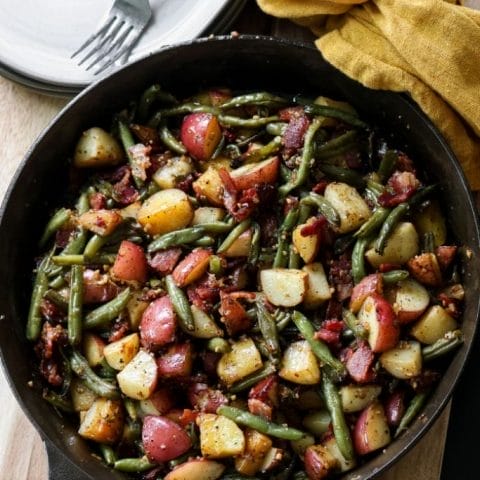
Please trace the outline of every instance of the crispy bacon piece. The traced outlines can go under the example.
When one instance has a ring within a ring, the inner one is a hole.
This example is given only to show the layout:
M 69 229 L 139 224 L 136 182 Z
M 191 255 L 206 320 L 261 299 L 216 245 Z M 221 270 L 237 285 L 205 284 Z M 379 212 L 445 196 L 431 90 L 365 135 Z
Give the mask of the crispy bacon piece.
M 40 338 L 34 349 L 37 356 L 40 360 L 40 365 L 39 369 L 41 374 L 50 385 L 57 387 L 63 384 L 63 374 L 61 362 L 60 348 L 65 347 L 68 343 L 68 338 L 66 330 L 60 325 L 52 326 L 48 321 L 43 324 Z
M 274 373 L 259 382 L 251 388 L 248 397 L 248 408 L 250 412 L 256 415 L 259 415 L 271 421 L 273 414 L 273 408 L 279 405 L 279 385 L 278 378 Z
M 137 177 L 144 181 L 147 179 L 147 171 L 151 165 L 150 156 L 152 151 L 152 147 L 140 143 L 134 145 L 128 149 L 130 155 L 131 161 L 132 174 Z
M 455 258 L 457 250 L 457 246 L 442 245 L 435 248 L 435 254 L 437 258 L 438 263 L 440 267 L 443 271 L 447 269 L 452 263 Z
M 99 270 L 86 269 L 83 273 L 83 302 L 87 304 L 98 303 L 103 303 L 111 300 L 118 295 L 118 287 L 110 278 L 108 274 L 101 274 Z
M 333 260 L 330 265 L 329 276 L 330 282 L 335 288 L 336 299 L 341 302 L 350 297 L 353 289 L 353 281 L 351 273 L 351 260 L 344 254 L 337 260 Z
M 105 196 L 105 195 L 100 192 L 93 192 L 89 197 L 89 202 L 91 209 L 97 210 L 104 209 L 107 207 L 107 200 Z
M 60 309 L 57 305 L 47 299 L 43 298 L 40 304 L 40 310 L 43 317 L 48 320 L 56 323 L 62 320 L 65 316 L 65 312 Z
M 134 187 L 131 182 L 131 173 L 130 168 L 126 167 L 121 167 L 121 169 L 118 169 L 118 173 L 114 177 L 115 179 L 121 176 L 118 180 L 113 186 L 113 191 L 115 200 L 120 204 L 125 206 L 133 203 L 138 200 L 139 196 L 138 191 Z
M 148 265 L 158 273 L 163 276 L 165 276 L 172 273 L 180 258 L 182 254 L 182 249 L 173 247 L 168 249 L 157 252 L 151 257 L 147 259 Z
M 321 239 L 324 229 L 327 224 L 326 218 L 322 215 L 320 215 L 312 222 L 303 226 L 300 232 L 302 236 L 316 235 Z
M 108 344 L 116 341 L 119 340 L 124 337 L 129 330 L 130 328 L 128 321 L 125 319 L 121 319 L 113 324 L 112 328 L 109 334 L 108 340 Z
M 206 274 L 200 281 L 188 286 L 187 289 L 187 294 L 189 301 L 202 310 L 209 313 L 213 308 L 214 304 L 218 301 L 220 292 L 220 286 L 215 276 L 211 274 Z
M 323 341 L 333 346 L 338 347 L 340 344 L 340 336 L 343 329 L 344 325 L 343 321 L 335 319 L 330 319 L 323 322 L 320 329 L 316 333 L 315 331 L 314 337 Z
M 251 292 L 236 292 L 230 293 L 220 292 L 220 298 L 221 304 L 219 310 L 221 317 L 221 321 L 224 323 L 229 335 L 236 335 L 250 328 L 252 324 L 252 320 L 248 316 L 244 307 L 240 302 L 239 299 L 253 300 L 255 298 L 255 294 Z
M 161 146 L 161 141 L 157 129 L 150 127 L 142 125 L 136 124 L 131 124 L 130 128 L 137 138 L 141 143 L 150 147 L 153 149 L 157 149 Z
M 402 152 L 398 152 L 398 158 L 396 164 L 396 168 L 400 171 L 404 172 L 404 171 L 413 173 L 417 173 L 415 168 L 414 163 L 406 154 Z
M 190 385 L 188 391 L 188 397 L 191 404 L 195 410 L 207 413 L 215 413 L 219 407 L 228 403 L 227 397 L 219 390 L 209 387 L 206 383 L 196 382 Z
M 303 146 L 305 134 L 310 124 L 310 120 L 305 114 L 303 108 L 299 107 L 290 108 L 289 122 L 283 135 L 282 142 L 285 148 L 285 155 L 289 157 L 298 151 Z M 280 115 L 282 119 L 282 113 Z
M 393 207 L 409 199 L 417 190 L 420 186 L 420 183 L 414 173 L 405 171 L 403 172 L 395 171 L 389 179 L 386 186 L 389 187 L 386 191 L 379 196 L 378 201 L 384 207 Z
M 328 184 L 328 181 L 326 180 L 322 180 L 317 183 L 317 184 L 313 186 L 312 191 L 318 194 L 324 195 L 323 194 Z
M 375 373 L 373 369 L 374 355 L 371 349 L 367 343 L 363 341 L 357 343 L 358 344 L 357 348 L 347 353 L 346 367 L 349 374 L 357 383 L 367 383 L 373 381 L 375 377 Z

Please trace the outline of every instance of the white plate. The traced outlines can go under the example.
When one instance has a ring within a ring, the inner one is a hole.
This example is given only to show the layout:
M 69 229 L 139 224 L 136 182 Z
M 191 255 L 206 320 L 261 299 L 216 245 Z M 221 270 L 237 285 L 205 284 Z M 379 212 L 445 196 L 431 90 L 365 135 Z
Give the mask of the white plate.
M 98 26 L 107 15 L 114 0 L 0 0 L 0 65 L 10 72 L 16 73 L 19 78 L 28 78 L 34 82 L 57 85 L 63 88 L 80 89 L 99 77 L 77 65 L 78 60 L 69 57 Z M 164 45 L 190 40 L 202 34 L 232 0 L 150 0 L 153 16 L 151 22 L 130 56 L 129 61 L 133 61 L 150 53 Z

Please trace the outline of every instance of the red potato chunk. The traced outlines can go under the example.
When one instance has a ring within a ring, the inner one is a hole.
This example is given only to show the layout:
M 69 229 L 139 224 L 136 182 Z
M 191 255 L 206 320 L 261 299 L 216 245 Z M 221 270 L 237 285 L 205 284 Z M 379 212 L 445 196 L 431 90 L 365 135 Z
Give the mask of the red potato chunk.
M 87 304 L 108 302 L 118 295 L 119 289 L 115 283 L 111 281 L 109 276 L 106 274 L 101 274 L 99 270 L 85 269 L 83 273 L 83 302 Z
M 407 262 L 407 266 L 410 273 L 414 278 L 424 285 L 434 287 L 438 287 L 442 282 L 442 275 L 436 255 L 433 253 L 423 253 L 414 257 Z
M 142 346 L 152 351 L 155 351 L 164 346 L 174 341 L 177 322 L 175 313 L 170 299 L 167 295 L 156 300 L 149 305 L 143 313 L 139 328 L 141 341 Z
M 193 113 L 184 117 L 180 132 L 180 137 L 182 142 L 190 155 L 198 161 L 205 161 L 210 159 L 221 139 L 222 133 L 217 117 L 210 113 Z
M 149 460 L 160 463 L 171 460 L 187 452 L 191 447 L 191 440 L 185 430 L 172 420 L 162 416 L 147 416 L 144 420 L 142 431 L 142 442 L 147 456 Z
M 228 403 L 227 397 L 219 390 L 213 389 L 204 383 L 196 382 L 189 387 L 188 396 L 191 405 L 197 410 L 204 413 L 215 413 L 219 407 Z
M 157 361 L 158 372 L 159 378 L 167 379 L 174 378 L 186 378 L 191 374 L 193 363 L 193 346 L 189 343 L 184 343 L 182 344 L 175 344 L 170 346 L 167 351 L 158 358 Z
M 114 264 L 111 270 L 112 275 L 119 280 L 130 281 L 135 281 L 143 283 L 147 280 L 148 266 L 144 250 L 139 246 L 134 243 L 124 239 L 121 244 Z
M 272 157 L 270 158 L 255 164 L 248 164 L 238 168 L 230 172 L 231 177 L 237 190 L 246 190 L 255 186 L 261 183 L 272 184 L 276 182 L 279 170 L 280 162 L 278 157 Z
M 327 449 L 327 448 L 321 445 L 312 445 L 306 449 L 304 458 L 305 470 L 310 480 L 321 480 L 327 477 L 338 465 L 338 461 Z
M 182 248 L 170 248 L 155 253 L 148 261 L 149 266 L 162 276 L 168 275 L 172 273 L 180 258 L 182 254 Z
M 373 369 L 373 365 L 375 358 L 371 349 L 366 342 L 361 342 L 356 350 L 347 357 L 346 367 L 349 374 L 357 383 L 368 383 L 374 380 L 375 374 Z
M 211 253 L 208 249 L 197 248 L 188 254 L 176 267 L 173 271 L 172 277 L 176 285 L 180 287 L 184 287 L 194 282 L 202 277 L 206 272 L 208 268 L 211 255 Z
M 391 440 L 390 431 L 384 409 L 380 403 L 376 401 L 362 411 L 354 427 L 353 438 L 354 445 L 356 452 L 360 455 L 365 455 L 381 448 L 389 444 Z
M 382 275 L 378 273 L 374 273 L 369 275 L 365 277 L 357 284 L 353 288 L 350 300 L 349 308 L 353 313 L 357 313 L 360 309 L 365 299 L 370 295 L 375 293 L 382 294 L 383 290 L 383 279 Z

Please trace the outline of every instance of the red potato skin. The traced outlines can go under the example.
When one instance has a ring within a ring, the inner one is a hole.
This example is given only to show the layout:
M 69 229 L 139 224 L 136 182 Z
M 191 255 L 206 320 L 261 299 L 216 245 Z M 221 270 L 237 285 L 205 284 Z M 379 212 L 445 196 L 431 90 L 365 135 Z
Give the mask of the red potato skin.
M 374 299 L 377 319 L 380 324 L 379 327 L 379 335 L 375 344 L 370 346 L 373 352 L 378 353 L 383 352 L 395 347 L 399 340 L 400 330 L 393 308 L 387 300 L 378 294 L 374 294 L 369 296 Z
M 221 302 L 219 312 L 221 315 L 221 321 L 224 323 L 229 335 L 236 335 L 251 328 L 252 321 L 248 316 L 245 309 L 237 299 L 234 294 L 222 293 L 220 294 Z
M 191 375 L 193 363 L 193 346 L 189 343 L 177 344 L 179 343 L 169 346 L 168 350 L 157 359 L 158 374 L 159 378 L 165 379 L 178 378 L 185 378 Z
M 147 307 L 142 316 L 139 329 L 142 346 L 149 350 L 154 351 L 174 341 L 177 322 L 175 313 L 170 299 L 167 295 L 154 301 Z
M 370 422 L 376 422 L 378 427 L 388 429 L 387 419 L 386 419 L 384 410 L 381 404 L 374 402 L 362 411 L 356 422 L 353 433 L 353 440 L 355 451 L 360 455 L 365 455 L 377 449 L 371 445 L 372 438 L 368 438 L 367 432 Z
M 353 313 L 357 313 L 360 309 L 363 302 L 368 296 L 375 293 L 382 294 L 383 290 L 383 279 L 382 275 L 378 273 L 374 273 L 369 275 L 365 277 L 357 284 L 353 288 L 350 300 L 349 308 Z
M 219 390 L 213 389 L 204 383 L 198 382 L 191 384 L 188 390 L 188 396 L 190 403 L 195 410 L 206 413 L 211 413 L 215 414 L 219 407 L 228 403 L 227 397 Z
M 375 373 L 373 367 L 373 365 L 375 358 L 373 353 L 367 342 L 361 341 L 356 349 L 347 356 L 346 367 L 349 374 L 356 382 L 362 384 L 372 382 L 375 378 Z
M 111 271 L 112 275 L 119 280 L 130 281 L 135 281 L 143 283 L 147 280 L 148 266 L 145 254 L 142 248 L 134 243 L 124 239 L 121 244 Z
M 102 303 L 109 301 L 116 297 L 119 292 L 118 286 L 110 280 L 108 275 L 102 274 L 97 270 L 86 269 L 83 274 L 83 302 L 87 304 Z
M 195 423 L 198 416 L 199 412 L 191 409 L 183 409 L 177 408 L 179 409 L 173 409 L 168 412 L 165 416 L 179 425 L 183 428 L 187 427 L 190 423 Z
M 398 426 L 404 414 L 406 409 L 405 402 L 405 391 L 397 390 L 390 394 L 387 398 L 384 403 L 385 413 L 388 425 L 394 427 Z
M 175 401 L 170 390 L 166 388 L 160 388 L 152 394 L 149 398 L 151 402 L 161 415 L 165 414 L 172 409 L 175 404 Z
M 170 248 L 165 250 L 155 253 L 148 262 L 150 267 L 158 273 L 163 276 L 165 276 L 172 273 L 180 258 L 182 254 L 182 248 Z
M 261 183 L 274 184 L 278 177 L 280 162 L 279 157 L 272 157 L 269 161 L 264 163 L 261 168 L 254 168 L 240 176 L 235 176 L 235 169 L 230 173 L 236 189 L 239 190 L 245 190 L 252 188 Z
M 206 272 L 208 268 L 211 255 L 211 253 L 208 249 L 197 248 L 188 254 L 174 269 L 172 275 L 175 284 L 180 287 L 184 287 L 194 282 L 202 277 Z
M 150 461 L 159 463 L 171 460 L 187 452 L 191 447 L 191 439 L 183 428 L 173 421 L 168 418 L 161 416 L 147 416 L 144 420 L 142 431 L 142 442 L 144 446 L 146 455 Z
M 217 117 L 210 113 L 193 113 L 186 116 L 183 121 L 180 132 L 180 137 L 182 142 L 190 155 L 198 161 L 205 161 L 211 158 L 212 155 L 221 139 L 222 133 Z
M 304 458 L 305 470 L 309 479 L 312 480 L 321 480 L 327 477 L 331 471 L 333 466 L 329 462 L 325 461 L 325 449 L 320 445 L 313 445 L 306 449 Z

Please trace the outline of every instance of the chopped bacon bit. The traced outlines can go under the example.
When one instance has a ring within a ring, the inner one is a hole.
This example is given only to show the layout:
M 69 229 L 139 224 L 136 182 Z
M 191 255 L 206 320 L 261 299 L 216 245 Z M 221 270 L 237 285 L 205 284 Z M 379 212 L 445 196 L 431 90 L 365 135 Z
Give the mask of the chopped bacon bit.
M 210 413 L 215 413 L 219 407 L 228 403 L 228 399 L 220 390 L 216 390 L 208 386 L 208 384 L 195 382 L 191 384 L 188 390 L 188 398 L 193 408 L 201 412 Z
M 189 174 L 184 178 L 176 183 L 176 188 L 177 188 L 187 193 L 190 191 L 192 184 L 195 179 L 193 175 Z
M 337 260 L 333 260 L 330 265 L 329 277 L 330 283 L 334 286 L 337 300 L 341 302 L 350 297 L 353 289 L 353 281 L 351 273 L 351 260 L 344 254 Z
M 454 318 L 459 318 L 461 314 L 460 301 L 454 298 L 450 297 L 445 293 L 441 292 L 437 296 L 443 308 Z
M 168 249 L 157 252 L 150 258 L 147 259 L 148 265 L 158 273 L 163 276 L 167 275 L 172 273 L 180 258 L 182 254 L 182 249 L 173 247 Z
M 352 352 L 348 357 L 346 364 L 347 371 L 354 380 L 359 383 L 367 383 L 373 381 L 375 377 L 375 373 L 373 369 L 374 355 L 371 349 L 367 343 L 361 340 L 358 344 L 357 349 Z
M 140 143 L 134 145 L 127 150 L 130 155 L 131 161 L 132 174 L 136 177 L 144 181 L 147 179 L 147 171 L 151 164 L 150 158 L 152 147 Z
M 68 243 L 70 240 L 74 231 L 73 227 L 68 227 L 59 229 L 56 233 L 55 238 L 55 242 L 58 247 L 63 249 Z
M 40 309 L 42 316 L 46 319 L 50 321 L 57 322 L 61 321 L 65 317 L 65 313 L 59 307 L 49 300 L 44 298 L 40 304 Z
M 221 304 L 219 310 L 221 317 L 221 321 L 224 323 L 229 335 L 236 335 L 249 329 L 252 325 L 252 321 L 248 316 L 244 307 L 239 301 L 239 299 L 252 298 L 243 294 L 252 295 L 254 299 L 255 294 L 251 292 L 242 292 L 228 293 L 220 292 L 220 298 Z
M 342 304 L 335 299 L 331 298 L 328 303 L 325 315 L 326 320 L 340 320 L 342 317 Z
M 121 319 L 113 324 L 112 328 L 109 334 L 108 341 L 108 343 L 114 342 L 124 337 L 129 330 L 130 329 L 128 321 L 125 319 Z
M 435 254 L 441 270 L 446 270 L 451 264 L 455 258 L 457 250 L 457 246 L 442 245 L 435 249 Z
M 339 332 L 335 332 L 322 327 L 314 334 L 314 338 L 317 339 L 321 340 L 325 342 L 334 346 L 338 345 L 340 341 L 340 334 Z
M 326 218 L 322 215 L 320 215 L 312 222 L 306 225 L 301 229 L 300 234 L 303 236 L 317 235 L 321 238 L 324 228 L 327 224 Z
M 99 270 L 85 269 L 83 273 L 83 300 L 85 304 L 98 303 L 103 303 L 111 300 L 118 295 L 118 287 L 115 283 L 111 281 L 109 275 L 105 274 L 101 274 Z
M 248 398 L 248 409 L 250 413 L 263 417 L 268 420 L 271 420 L 273 415 L 273 410 L 272 406 L 258 399 L 254 398 Z
M 382 263 L 381 265 L 380 263 L 379 269 L 378 269 L 380 273 L 386 273 L 393 270 L 397 270 L 401 268 L 401 265 L 397 264 L 387 263 Z
M 157 129 L 150 127 L 142 125 L 135 124 L 131 124 L 130 127 L 131 130 L 142 144 L 147 145 L 153 149 L 159 147 L 161 142 Z
M 406 172 L 395 171 L 389 179 L 387 185 L 388 189 L 378 197 L 378 202 L 384 207 L 393 207 L 407 200 L 417 191 L 420 186 L 420 183 L 414 173 L 405 171 Z
M 273 408 L 279 405 L 279 385 L 278 378 L 274 373 L 259 382 L 251 388 L 248 397 L 248 408 L 251 413 L 261 416 L 269 420 L 271 420 L 273 413 Z
M 89 202 L 91 209 L 97 210 L 104 209 L 107 207 L 107 199 L 103 193 L 99 192 L 93 192 L 89 197 Z
M 320 180 L 314 187 L 313 185 L 312 191 L 315 193 L 319 194 L 323 194 L 329 182 L 326 180 Z
M 404 153 L 402 152 L 398 152 L 398 156 L 396 164 L 396 168 L 400 171 L 404 172 L 410 172 L 415 174 L 416 172 L 413 161 Z
M 212 310 L 214 305 L 219 300 L 220 286 L 214 274 L 207 274 L 198 282 L 188 286 L 187 289 L 187 294 L 189 301 L 202 310 L 208 313 Z
M 289 121 L 282 138 L 282 142 L 285 148 L 285 154 L 288 158 L 299 150 L 303 146 L 305 134 L 310 124 L 310 121 L 301 108 L 298 114 L 291 115 Z
M 122 167 L 121 172 L 123 175 L 113 186 L 114 197 L 116 201 L 122 205 L 128 205 L 138 200 L 139 196 L 138 192 L 131 183 L 131 170 L 127 167 Z M 120 175 L 120 168 L 118 173 Z

